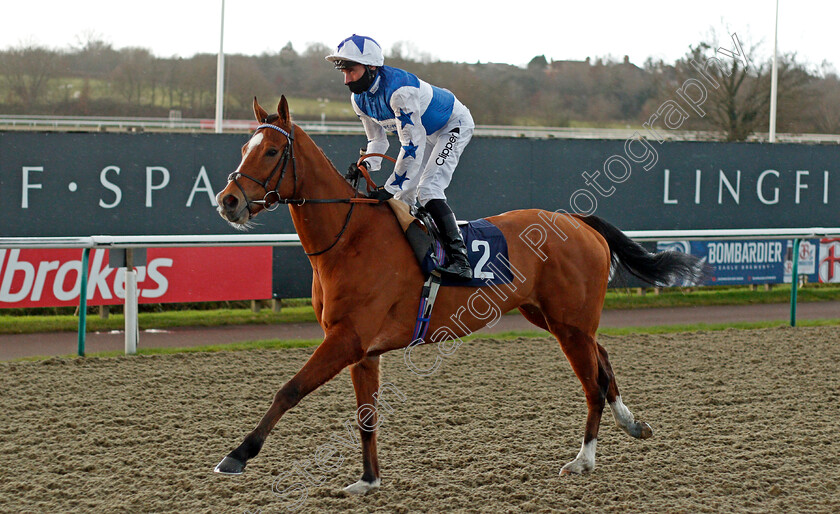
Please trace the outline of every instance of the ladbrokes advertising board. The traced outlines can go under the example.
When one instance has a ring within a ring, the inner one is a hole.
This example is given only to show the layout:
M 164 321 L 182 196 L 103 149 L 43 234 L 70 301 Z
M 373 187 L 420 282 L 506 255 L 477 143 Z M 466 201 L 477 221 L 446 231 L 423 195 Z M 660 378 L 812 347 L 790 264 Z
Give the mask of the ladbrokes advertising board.
M 138 302 L 143 303 L 156 303 L 260 299 L 272 297 L 271 247 L 215 248 L 201 247 L 197 248 L 150 248 L 147 253 L 147 265 L 136 267 L 138 278 Z M 40 250 L 0 249 L 0 308 L 70 306 L 79 304 L 82 261 L 82 250 L 70 249 Z M 87 291 L 87 302 L 91 305 L 122 304 L 125 298 L 125 268 L 112 268 L 108 266 L 108 250 L 98 249 L 90 251 Z

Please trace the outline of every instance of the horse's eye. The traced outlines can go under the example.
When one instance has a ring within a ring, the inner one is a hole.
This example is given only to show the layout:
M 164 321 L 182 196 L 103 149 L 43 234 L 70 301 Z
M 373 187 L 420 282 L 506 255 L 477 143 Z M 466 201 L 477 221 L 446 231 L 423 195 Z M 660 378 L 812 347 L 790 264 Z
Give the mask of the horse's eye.
M 277 155 L 278 154 L 278 150 L 274 149 L 269 149 L 266 153 L 267 156 L 272 157 Z

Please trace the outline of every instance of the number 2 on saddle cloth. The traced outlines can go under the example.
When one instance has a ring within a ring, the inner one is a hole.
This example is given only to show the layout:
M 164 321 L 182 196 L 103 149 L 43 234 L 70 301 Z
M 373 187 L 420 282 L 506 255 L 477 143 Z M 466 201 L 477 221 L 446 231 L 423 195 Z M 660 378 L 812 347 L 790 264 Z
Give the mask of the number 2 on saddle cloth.
M 473 271 L 473 278 L 468 281 L 455 281 L 442 276 L 442 286 L 478 287 L 512 283 L 513 277 L 506 239 L 500 230 L 490 222 L 482 218 L 463 224 L 459 223 L 459 228 L 468 251 L 468 258 Z M 411 244 L 423 272 L 427 278 L 439 265 L 445 266 L 448 262 L 448 257 L 444 253 L 437 230 L 431 216 L 421 206 L 415 216 L 425 224 L 434 239 L 433 243 L 427 234 L 419 234 L 420 228 L 414 225 L 417 231 L 410 228 L 406 231 L 406 236 Z

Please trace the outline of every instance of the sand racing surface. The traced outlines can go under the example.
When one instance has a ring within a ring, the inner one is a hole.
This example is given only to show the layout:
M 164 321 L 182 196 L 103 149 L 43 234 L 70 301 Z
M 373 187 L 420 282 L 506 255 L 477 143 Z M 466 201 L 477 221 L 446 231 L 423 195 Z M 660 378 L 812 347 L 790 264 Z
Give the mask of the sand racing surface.
M 602 420 L 595 472 L 584 476 L 559 477 L 560 466 L 576 457 L 582 440 L 586 409 L 582 391 L 556 341 L 545 339 L 498 341 L 490 338 L 468 342 L 443 359 L 431 376 L 419 377 L 407 368 L 401 351 L 383 355 L 383 382 L 391 383 L 379 439 L 382 489 L 365 497 L 344 497 L 340 489 L 361 477 L 361 452 L 344 425 L 354 419 L 355 402 L 347 370 L 315 392 L 282 418 L 258 457 L 249 462 L 245 475 L 230 478 L 212 473 L 213 466 L 259 421 L 277 389 L 303 364 L 313 349 L 207 353 L 0 363 L 2 418 L 0 425 L 0 512 L 283 512 L 290 508 L 305 512 L 729 512 L 840 512 L 840 331 L 837 327 L 798 328 L 603 337 L 626 406 L 655 430 L 652 440 L 636 441 L 617 429 L 608 408 Z M 418 366 L 431 367 L 437 348 L 423 347 L 411 355 Z

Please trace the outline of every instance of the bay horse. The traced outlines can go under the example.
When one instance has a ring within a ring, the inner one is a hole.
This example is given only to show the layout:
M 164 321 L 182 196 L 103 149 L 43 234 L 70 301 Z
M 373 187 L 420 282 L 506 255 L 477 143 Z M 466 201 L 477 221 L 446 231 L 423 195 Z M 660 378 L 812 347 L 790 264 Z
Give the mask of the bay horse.
M 285 202 L 313 270 L 312 305 L 326 336 L 302 368 L 275 395 L 272 404 L 255 429 L 215 467 L 216 473 L 241 474 L 249 460 L 257 455 L 277 421 L 300 400 L 349 366 L 358 407 L 375 405 L 380 384 L 379 364 L 382 353 L 410 347 L 424 278 L 413 251 L 390 207 L 375 200 L 361 199 L 314 141 L 291 120 L 287 100 L 283 96 L 271 117 L 254 98 L 254 111 L 259 127 L 243 147 L 241 163 L 216 198 L 220 215 L 237 228 L 245 226 L 260 212 Z M 695 257 L 678 252 L 649 253 L 615 227 L 594 216 L 579 216 L 532 209 L 512 211 L 488 218 L 507 238 L 510 265 L 523 278 L 516 288 L 496 289 L 495 306 L 501 314 L 517 308 L 528 321 L 553 334 L 583 387 L 588 410 L 581 449 L 575 459 L 561 467 L 561 475 L 593 471 L 599 425 L 605 403 L 609 405 L 618 426 L 635 439 L 652 437 L 652 427 L 638 420 L 622 402 L 606 349 L 595 340 L 611 270 L 619 265 L 652 284 L 667 285 L 702 277 L 704 264 Z M 487 315 L 467 308 L 476 287 L 441 287 L 430 321 L 428 342 L 443 342 L 479 330 L 488 323 Z M 381 486 L 376 431 L 375 410 L 364 426 L 358 420 L 363 458 L 362 479 L 344 489 L 348 494 L 364 494 Z M 441 331 L 451 318 L 459 321 Z M 374 263 L 379 271 L 365 274 Z

